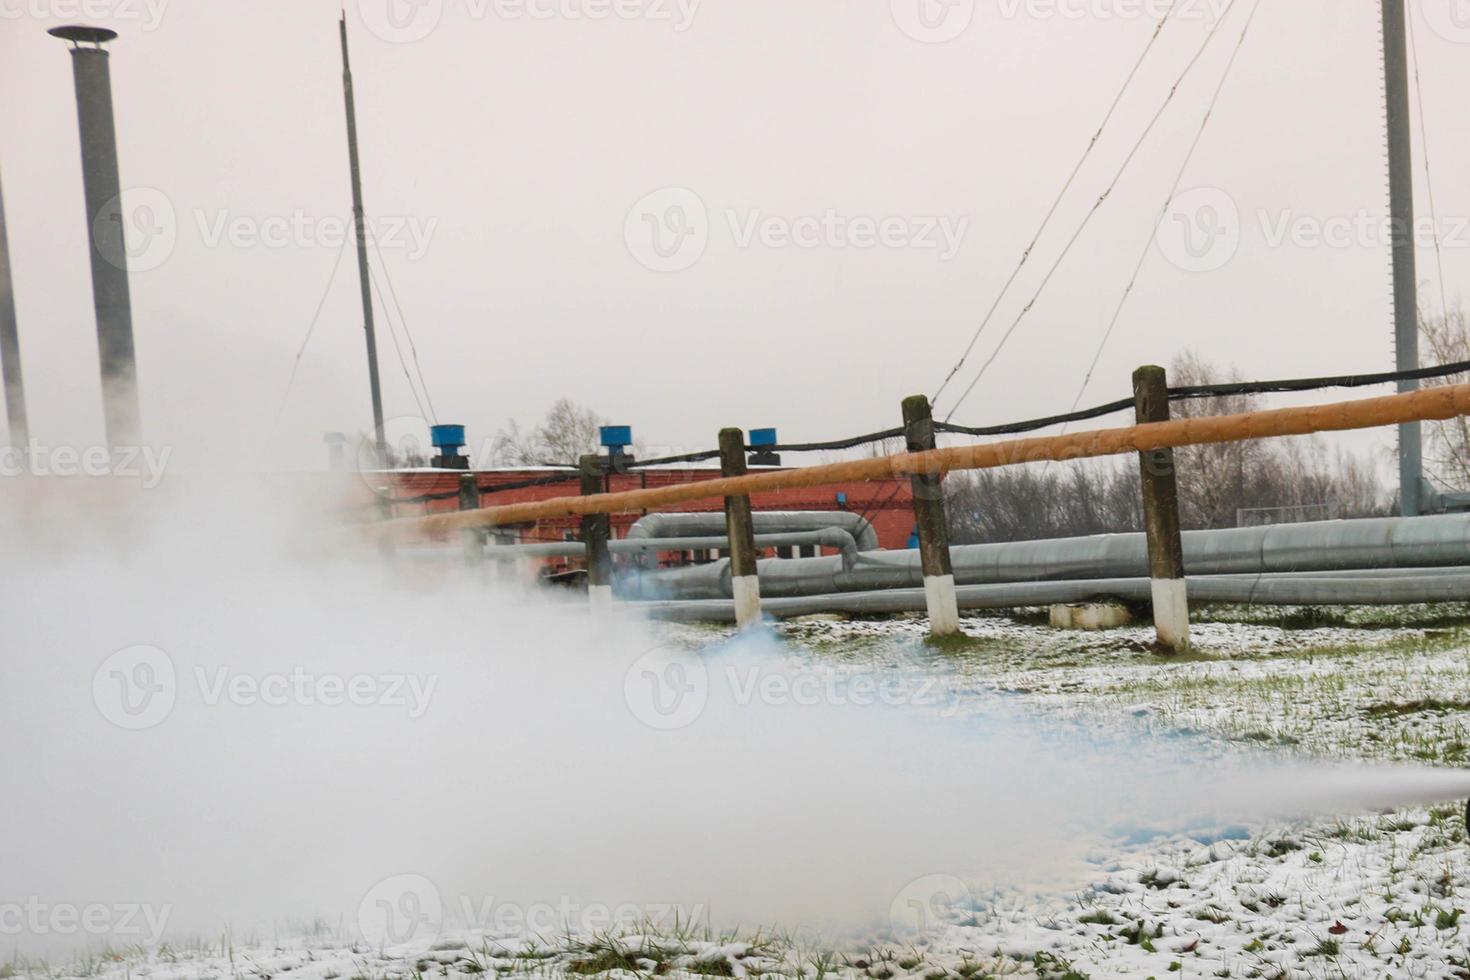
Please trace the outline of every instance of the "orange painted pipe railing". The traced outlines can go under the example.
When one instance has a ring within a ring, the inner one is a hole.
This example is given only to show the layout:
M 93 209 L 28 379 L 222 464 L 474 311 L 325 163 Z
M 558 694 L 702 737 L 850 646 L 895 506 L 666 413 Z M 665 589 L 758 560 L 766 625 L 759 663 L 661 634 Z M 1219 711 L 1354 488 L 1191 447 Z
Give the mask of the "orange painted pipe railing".
M 433 533 L 585 514 L 643 511 L 692 501 L 841 482 L 887 479 L 919 474 L 997 467 L 1029 462 L 1073 460 L 1175 447 L 1368 428 L 1470 415 L 1470 383 L 1350 401 L 1176 420 L 990 443 L 956 446 L 653 488 L 586 496 L 570 496 L 381 522 L 364 528 L 387 533 Z

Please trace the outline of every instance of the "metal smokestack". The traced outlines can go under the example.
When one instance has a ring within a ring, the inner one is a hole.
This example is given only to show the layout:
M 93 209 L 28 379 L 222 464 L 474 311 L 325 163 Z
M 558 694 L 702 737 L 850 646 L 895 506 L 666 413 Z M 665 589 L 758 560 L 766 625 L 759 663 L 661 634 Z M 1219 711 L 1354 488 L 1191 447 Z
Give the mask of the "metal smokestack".
M 29 451 L 29 434 L 13 292 L 3 200 L 3 193 L 0 193 L 0 373 L 3 377 L 4 399 L 11 444 L 19 448 L 23 454 Z
M 127 252 L 110 83 L 109 56 L 101 45 L 116 38 L 116 32 L 103 28 L 73 25 L 50 29 L 49 34 L 70 42 L 77 101 L 93 292 L 97 326 L 105 422 L 108 443 L 111 448 L 140 445 L 140 418 L 127 265 Z

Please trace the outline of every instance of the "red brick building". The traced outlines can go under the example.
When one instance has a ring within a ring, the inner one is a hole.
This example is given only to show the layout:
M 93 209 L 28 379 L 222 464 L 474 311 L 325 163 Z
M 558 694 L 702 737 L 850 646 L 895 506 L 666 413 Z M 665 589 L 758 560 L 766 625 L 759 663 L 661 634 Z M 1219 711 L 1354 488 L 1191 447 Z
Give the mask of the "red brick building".
M 907 478 L 767 492 L 752 495 L 752 508 L 757 511 L 846 511 L 863 515 L 872 524 L 884 549 L 908 548 L 914 528 L 911 488 Z M 394 500 L 394 517 L 406 517 L 457 509 L 457 485 L 461 471 L 442 469 L 412 469 L 363 474 L 366 483 L 375 483 Z M 529 502 L 579 494 L 576 471 L 549 468 L 519 469 L 472 470 L 482 494 L 481 505 Z M 719 467 L 694 465 L 638 468 L 608 476 L 609 493 L 708 480 L 720 477 Z M 561 517 L 508 528 L 522 542 L 570 540 L 577 537 L 579 518 Z M 659 509 L 670 511 L 723 511 L 722 501 L 718 498 Z M 613 537 L 622 539 L 641 513 L 611 515 Z M 567 481 L 531 487 L 515 486 L 529 480 L 565 474 Z M 362 505 L 372 504 L 371 492 L 364 484 Z M 494 487 L 507 485 L 515 488 L 495 492 Z

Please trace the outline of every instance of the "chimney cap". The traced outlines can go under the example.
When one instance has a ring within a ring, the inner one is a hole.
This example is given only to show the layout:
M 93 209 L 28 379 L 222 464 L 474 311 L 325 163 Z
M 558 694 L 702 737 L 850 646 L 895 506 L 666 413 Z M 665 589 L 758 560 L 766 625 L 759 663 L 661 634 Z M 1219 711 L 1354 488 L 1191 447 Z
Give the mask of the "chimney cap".
M 55 37 L 71 41 L 77 44 L 88 42 L 98 45 L 113 40 L 118 36 L 116 31 L 106 28 L 83 25 L 65 25 L 49 29 L 48 34 Z

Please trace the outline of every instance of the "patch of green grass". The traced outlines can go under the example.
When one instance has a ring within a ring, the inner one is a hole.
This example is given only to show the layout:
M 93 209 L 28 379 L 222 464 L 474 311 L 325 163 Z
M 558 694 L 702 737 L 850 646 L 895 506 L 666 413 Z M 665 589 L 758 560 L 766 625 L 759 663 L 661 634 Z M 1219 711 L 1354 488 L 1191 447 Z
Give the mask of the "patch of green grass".
M 1340 943 L 1334 938 L 1327 937 L 1320 939 L 1316 945 L 1310 949 L 1306 951 L 1305 955 L 1310 956 L 1337 957 L 1340 953 Z
M 1470 712 L 1470 700 L 1456 699 L 1443 699 L 1430 697 L 1413 701 L 1393 703 L 1381 703 L 1370 705 L 1363 709 L 1363 713 L 1369 717 L 1398 716 L 1421 713 L 1440 712 Z

